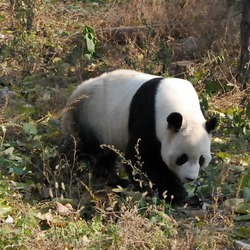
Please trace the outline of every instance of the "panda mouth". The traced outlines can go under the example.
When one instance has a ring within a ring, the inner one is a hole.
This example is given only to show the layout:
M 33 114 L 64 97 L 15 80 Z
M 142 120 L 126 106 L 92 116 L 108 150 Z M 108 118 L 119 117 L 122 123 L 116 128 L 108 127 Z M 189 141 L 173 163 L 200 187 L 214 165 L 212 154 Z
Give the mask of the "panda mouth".
M 189 182 L 194 182 L 196 179 L 185 177 L 185 179 Z

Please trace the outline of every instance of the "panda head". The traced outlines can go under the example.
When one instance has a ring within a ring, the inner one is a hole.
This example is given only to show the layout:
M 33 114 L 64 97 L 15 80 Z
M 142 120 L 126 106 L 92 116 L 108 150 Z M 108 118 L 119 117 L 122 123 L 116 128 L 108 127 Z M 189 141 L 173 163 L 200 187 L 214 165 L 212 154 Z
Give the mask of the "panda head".
M 166 140 L 162 142 L 161 153 L 163 160 L 167 165 L 171 171 L 175 173 L 183 183 L 190 182 L 194 181 L 198 177 L 200 169 L 206 167 L 211 160 L 210 145 L 211 135 L 211 131 L 214 130 L 217 124 L 217 118 L 212 118 L 211 120 L 205 121 L 202 123 L 197 123 L 189 121 L 185 121 L 180 113 L 174 112 L 167 117 L 167 125 L 168 135 Z

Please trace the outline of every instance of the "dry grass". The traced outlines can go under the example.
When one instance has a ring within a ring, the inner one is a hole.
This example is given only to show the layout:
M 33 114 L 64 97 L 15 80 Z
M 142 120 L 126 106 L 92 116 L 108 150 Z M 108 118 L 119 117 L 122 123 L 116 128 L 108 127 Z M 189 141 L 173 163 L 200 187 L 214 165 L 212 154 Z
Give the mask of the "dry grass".
M 209 43 L 216 41 L 219 38 L 227 38 L 228 35 L 233 36 L 238 28 L 238 23 L 239 19 L 233 8 L 229 7 L 226 0 L 220 1 L 213 0 L 208 2 L 203 0 L 190 0 L 176 1 L 172 0 L 168 1 L 161 0 L 157 1 L 151 0 L 132 0 L 128 1 L 115 1 L 105 12 L 101 18 L 98 12 L 92 16 L 90 22 L 94 27 L 98 28 L 126 26 L 135 26 L 146 25 L 150 26 L 159 25 L 162 34 L 167 33 L 166 35 L 175 38 L 183 38 L 191 36 L 205 39 Z M 161 28 L 165 26 L 165 30 Z

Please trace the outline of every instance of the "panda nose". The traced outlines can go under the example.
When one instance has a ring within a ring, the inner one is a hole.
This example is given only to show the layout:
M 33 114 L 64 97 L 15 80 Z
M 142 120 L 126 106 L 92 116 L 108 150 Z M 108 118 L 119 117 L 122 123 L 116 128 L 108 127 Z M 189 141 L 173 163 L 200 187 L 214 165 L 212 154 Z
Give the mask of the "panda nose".
M 189 182 L 191 182 L 195 181 L 195 179 L 186 177 L 185 179 Z

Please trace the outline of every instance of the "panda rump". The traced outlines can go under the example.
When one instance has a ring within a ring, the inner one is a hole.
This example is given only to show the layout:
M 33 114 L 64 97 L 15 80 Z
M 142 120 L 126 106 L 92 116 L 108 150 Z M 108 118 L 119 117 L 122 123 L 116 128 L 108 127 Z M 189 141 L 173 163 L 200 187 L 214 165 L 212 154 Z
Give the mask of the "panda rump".
M 106 178 L 110 185 L 125 185 L 126 182 L 118 177 L 115 169 L 116 153 L 108 148 L 100 148 L 101 144 L 110 145 L 125 153 L 125 158 L 131 161 L 132 165 L 136 165 L 137 159 L 135 145 L 139 142 L 139 154 L 141 158 L 141 172 L 147 175 L 148 179 L 153 183 L 154 190 L 158 191 L 159 195 L 167 200 L 182 201 L 186 198 L 187 194 L 183 186 L 183 182 L 194 181 L 198 176 L 200 167 L 206 167 L 211 160 L 210 149 L 210 132 L 216 128 L 216 118 L 206 121 L 201 111 L 198 97 L 191 83 L 185 80 L 176 78 L 165 78 L 130 70 L 116 70 L 109 73 L 105 73 L 98 77 L 90 79 L 79 85 L 69 98 L 68 103 L 62 118 L 62 131 L 64 135 L 64 140 L 62 151 L 72 155 L 73 140 L 77 142 L 78 155 L 90 155 L 96 158 L 95 169 L 95 174 Z M 138 185 L 131 166 L 125 165 L 130 180 L 137 186 Z

